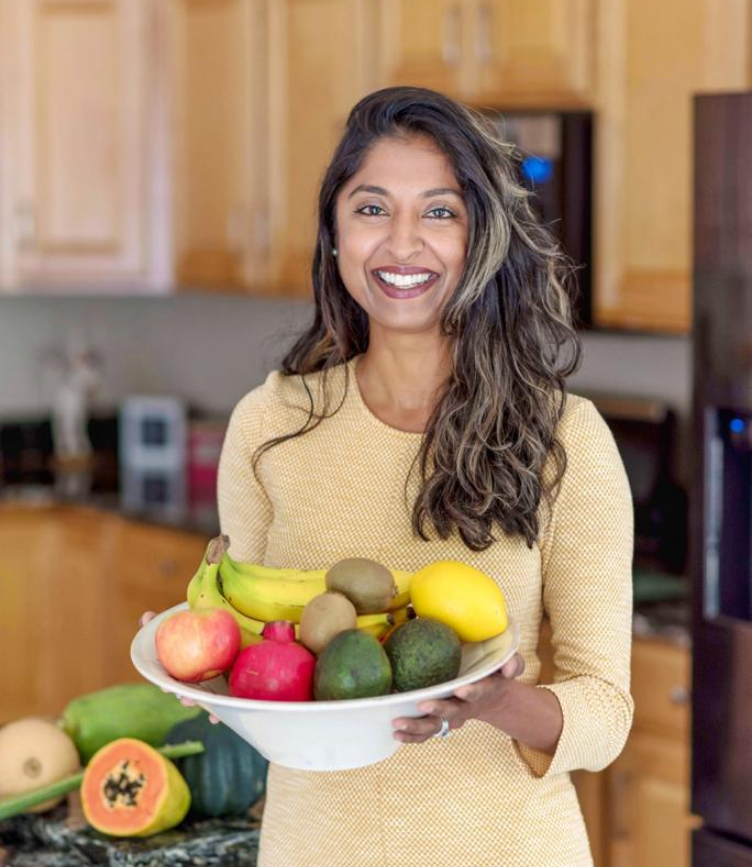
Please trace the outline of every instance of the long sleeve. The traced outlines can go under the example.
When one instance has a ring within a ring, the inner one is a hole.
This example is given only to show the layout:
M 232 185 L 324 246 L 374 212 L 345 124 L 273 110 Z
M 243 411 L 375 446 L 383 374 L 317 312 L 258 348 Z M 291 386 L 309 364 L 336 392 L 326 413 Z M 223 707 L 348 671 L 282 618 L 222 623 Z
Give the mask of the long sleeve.
M 544 608 L 551 622 L 554 657 L 554 684 L 539 687 L 551 690 L 558 699 L 563 713 L 563 729 L 553 758 L 521 744 L 518 749 L 536 776 L 549 776 L 578 769 L 599 771 L 619 756 L 632 724 L 633 704 L 629 691 L 632 620 L 633 505 L 627 477 L 617 448 L 608 426 L 590 401 L 580 400 L 572 409 L 568 406 L 560 425 L 559 437 L 567 452 L 567 468 L 541 546 Z
M 268 529 L 273 517 L 273 510 L 267 494 L 257 479 L 253 469 L 253 456 L 256 449 L 263 441 L 264 402 L 266 385 L 262 385 L 245 396 L 234 409 L 227 430 L 220 459 L 218 477 L 218 505 L 221 531 L 230 537 L 230 552 L 236 560 L 261 563 L 266 549 Z

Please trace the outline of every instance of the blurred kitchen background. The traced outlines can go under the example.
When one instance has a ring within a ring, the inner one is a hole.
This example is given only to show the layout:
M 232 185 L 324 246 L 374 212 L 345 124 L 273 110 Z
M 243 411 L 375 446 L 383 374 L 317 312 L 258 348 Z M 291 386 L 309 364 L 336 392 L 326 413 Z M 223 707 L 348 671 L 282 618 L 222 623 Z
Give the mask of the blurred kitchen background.
M 632 483 L 636 507 L 634 692 L 637 705 L 634 730 L 622 759 L 602 774 L 579 774 L 577 781 L 598 867 L 688 867 L 692 829 L 701 823 L 690 806 L 690 678 L 691 656 L 688 505 L 695 465 L 692 364 L 694 95 L 752 88 L 752 0 L 304 0 L 2 0 L 0 13 L 0 655 L 15 662 L 0 673 L 0 723 L 28 713 L 56 714 L 72 696 L 112 683 L 137 680 L 127 653 L 141 611 L 175 605 L 217 525 L 214 484 L 224 428 L 235 401 L 264 379 L 310 316 L 308 268 L 313 245 L 316 188 L 350 107 L 368 91 L 401 82 L 434 87 L 488 112 L 523 154 L 522 179 L 536 192 L 540 211 L 577 263 L 585 360 L 570 389 L 594 399 L 614 431 Z

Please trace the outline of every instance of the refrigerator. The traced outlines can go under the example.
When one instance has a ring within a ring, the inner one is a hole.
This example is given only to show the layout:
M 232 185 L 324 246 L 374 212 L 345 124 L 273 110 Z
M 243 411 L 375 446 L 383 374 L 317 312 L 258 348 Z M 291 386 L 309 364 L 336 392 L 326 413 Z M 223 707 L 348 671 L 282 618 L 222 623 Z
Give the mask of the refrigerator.
M 693 425 L 695 462 L 690 496 L 690 569 L 693 587 L 692 758 L 692 811 L 702 818 L 703 825 L 692 833 L 692 867 L 752 867 L 752 92 L 696 96 L 694 103 Z

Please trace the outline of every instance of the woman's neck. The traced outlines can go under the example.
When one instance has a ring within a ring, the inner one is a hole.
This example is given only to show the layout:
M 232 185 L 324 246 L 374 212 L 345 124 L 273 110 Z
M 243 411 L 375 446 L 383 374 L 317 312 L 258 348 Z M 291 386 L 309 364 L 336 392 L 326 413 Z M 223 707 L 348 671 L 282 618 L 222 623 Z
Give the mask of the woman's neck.
M 452 361 L 448 342 L 423 344 L 418 341 L 404 341 L 398 344 L 372 340 L 367 350 L 358 362 L 357 371 L 358 385 L 364 402 L 375 415 L 390 426 L 410 432 L 420 432 L 424 431 L 451 373 Z

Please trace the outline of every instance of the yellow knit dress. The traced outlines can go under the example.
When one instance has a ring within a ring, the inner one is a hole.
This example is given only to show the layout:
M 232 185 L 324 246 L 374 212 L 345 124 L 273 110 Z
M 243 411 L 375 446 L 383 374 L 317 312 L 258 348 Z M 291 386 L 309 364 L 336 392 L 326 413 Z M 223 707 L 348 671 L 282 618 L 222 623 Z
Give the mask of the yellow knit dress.
M 541 617 L 546 613 L 552 624 L 556 677 L 550 688 L 561 704 L 565 724 L 553 758 L 521 745 L 489 724 L 471 720 L 446 739 L 401 746 L 390 759 L 365 768 L 335 772 L 307 772 L 271 765 L 258 867 L 586 867 L 593 864 L 582 817 L 569 772 L 576 769 L 600 770 L 620 753 L 631 725 L 633 706 L 629 691 L 632 596 L 632 502 L 625 472 L 609 428 L 590 401 L 570 394 L 556 434 L 567 450 L 568 467 L 552 514 L 542 506 L 541 542 L 529 549 L 523 539 L 498 532 L 498 541 L 483 553 L 466 549 L 460 538 L 421 540 L 412 535 L 410 516 L 418 481 L 416 471 L 404 487 L 423 435 L 395 430 L 370 413 L 357 388 L 356 358 L 330 372 L 331 409 L 342 406 L 313 431 L 271 449 L 260 460 L 257 482 L 250 463 L 256 447 L 270 438 L 300 429 L 308 416 L 309 397 L 300 377 L 285 377 L 276 372 L 239 402 L 232 416 L 220 463 L 219 504 L 222 531 L 230 536 L 233 557 L 277 566 L 324 567 L 350 555 L 369 557 L 399 569 L 415 570 L 437 559 L 462 559 L 497 579 L 506 594 L 510 615 L 521 626 L 521 651 L 527 664 L 522 680 L 536 685 L 541 667 L 536 652 Z M 321 376 L 305 377 L 316 407 L 322 409 Z

